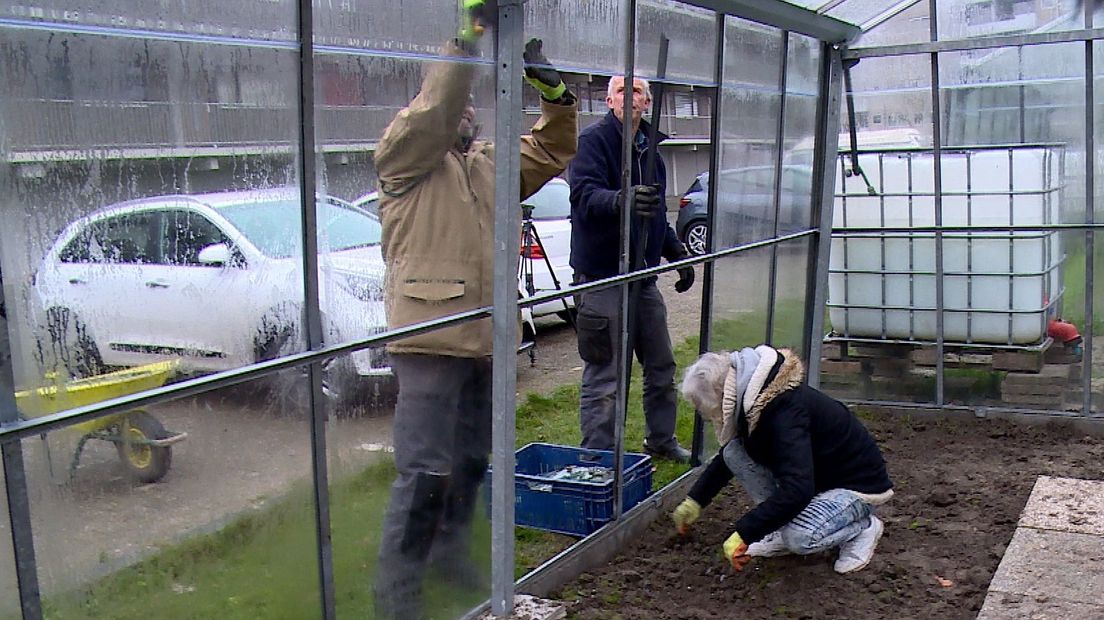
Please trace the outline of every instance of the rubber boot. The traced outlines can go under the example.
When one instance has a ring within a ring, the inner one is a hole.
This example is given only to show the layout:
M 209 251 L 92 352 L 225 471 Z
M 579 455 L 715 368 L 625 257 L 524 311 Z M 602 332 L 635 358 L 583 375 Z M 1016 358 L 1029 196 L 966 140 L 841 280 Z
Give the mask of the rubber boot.
M 375 618 L 391 620 L 419 620 L 423 618 L 422 581 L 429 553 L 442 516 L 449 480 L 447 476 L 419 473 L 413 475 L 412 485 L 400 475 L 393 486 L 391 499 L 381 533 L 380 549 L 375 582 Z M 412 487 L 412 491 L 407 494 L 406 489 Z
M 480 487 L 486 473 L 487 462 L 485 458 L 465 460 L 454 472 L 451 485 L 446 493 L 444 511 L 430 555 L 431 572 L 434 578 L 464 589 L 483 592 L 490 590 L 489 567 L 482 567 L 472 560 L 470 547 L 471 529 L 474 513 L 479 499 Z

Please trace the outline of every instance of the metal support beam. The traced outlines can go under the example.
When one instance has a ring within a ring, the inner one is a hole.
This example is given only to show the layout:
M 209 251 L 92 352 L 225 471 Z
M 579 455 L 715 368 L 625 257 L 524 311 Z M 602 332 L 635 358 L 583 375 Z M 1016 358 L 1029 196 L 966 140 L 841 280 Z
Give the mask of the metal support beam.
M 299 93 L 299 169 L 300 183 L 302 263 L 304 278 L 303 324 L 308 348 L 314 351 L 325 347 L 319 302 L 316 190 L 315 110 L 314 95 L 313 7 L 310 0 L 298 0 Z M 322 388 L 323 370 L 320 360 L 308 365 L 311 450 L 316 537 L 318 548 L 317 563 L 323 619 L 330 620 L 336 617 L 332 542 L 331 538 L 325 424 L 328 404 Z
M 942 186 L 941 163 L 942 138 L 939 67 L 939 53 L 934 51 L 930 53 L 933 139 L 934 199 L 934 221 L 937 229 L 942 226 Z M 935 286 L 936 308 L 936 388 L 935 403 L 938 407 L 944 404 L 945 377 L 944 354 L 945 329 L 944 320 L 944 294 L 943 233 L 937 230 L 935 234 L 935 261 L 936 279 Z M 930 25 L 930 37 L 933 42 L 938 41 L 938 19 L 929 19 Z M 937 0 L 929 0 L 929 15 L 937 16 Z
M 28 492 L 21 440 L 0 442 L 5 484 L 7 508 L 9 517 L 20 606 L 24 620 L 41 620 L 42 614 Z M 19 418 L 14 396 L 13 366 L 6 318 L 0 317 L 0 426 Z M 0 307 L 3 303 L 4 292 L 0 289 Z M 5 563 L 6 558 L 0 558 L 0 564 Z
M 1083 399 L 1082 404 L 1082 413 L 1086 416 L 1093 415 L 1092 373 L 1093 363 L 1094 290 L 1095 236 L 1091 228 L 1085 235 L 1085 288 L 1083 337 L 1082 372 L 1081 383 Z M 1094 41 L 1086 41 L 1084 45 L 1085 85 L 1085 154 L 1084 161 L 1085 169 L 1086 223 L 1095 224 L 1095 171 L 1096 159 L 1095 134 Z M 1084 18 L 1086 27 L 1092 28 L 1096 3 L 1085 2 Z
M 614 465 L 613 486 L 615 490 L 612 509 L 614 521 L 622 515 L 623 452 L 624 430 L 627 414 L 631 359 L 630 332 L 630 284 L 621 288 L 619 323 L 620 345 L 616 352 L 616 359 L 625 370 L 619 374 L 616 395 L 614 430 Z M 628 189 L 632 184 L 631 165 L 634 147 L 632 133 L 622 126 L 622 158 L 621 183 L 623 200 L 620 215 L 620 247 L 619 272 L 623 274 L 631 272 L 631 233 L 634 196 Z M 635 53 L 637 0 L 626 0 L 625 5 L 624 39 L 625 69 L 624 74 L 626 95 L 624 100 L 622 119 L 632 119 L 632 90 L 635 78 Z
M 783 30 L 800 33 L 830 43 L 843 43 L 854 39 L 862 33 L 858 26 L 826 15 L 817 13 L 791 3 L 780 0 L 683 0 L 688 4 L 715 11 L 767 25 Z
M 717 184 L 714 180 L 719 178 L 719 170 L 722 147 L 721 128 L 722 119 L 726 22 L 725 15 L 717 13 L 716 18 L 716 33 L 715 66 L 714 79 L 716 86 L 712 95 L 710 139 L 712 145 L 709 162 L 709 174 L 710 182 L 707 189 L 707 229 L 706 252 L 713 253 L 716 240 L 717 208 L 716 210 Z M 703 264 L 699 342 L 699 355 L 709 351 L 712 344 L 712 313 L 713 285 L 715 274 L 715 262 L 711 261 Z M 699 412 L 695 417 L 691 453 L 691 466 L 701 465 L 704 448 L 704 420 Z
M 926 54 L 937 52 L 945 52 L 990 49 L 1096 40 L 1104 39 L 1104 29 L 1089 28 L 1081 30 L 1061 31 L 985 37 L 975 39 L 957 40 L 933 41 L 911 44 L 850 49 L 845 54 L 844 60 L 866 58 Z
M 779 114 L 776 130 L 775 156 L 773 164 L 774 168 L 774 179 L 772 191 L 772 201 L 774 205 L 774 220 L 771 237 L 777 237 L 779 233 L 779 221 L 781 197 L 783 154 L 786 122 L 787 86 L 787 76 L 790 34 L 787 30 L 781 33 L 782 41 L 779 62 L 779 90 L 780 98 L 778 110 Z M 768 274 L 767 319 L 766 324 L 765 343 L 773 345 L 773 337 L 777 288 L 777 274 L 778 245 L 771 245 Z
M 822 43 L 821 64 L 814 150 L 813 191 L 813 221 L 820 229 L 815 241 L 816 252 L 810 252 L 806 286 L 805 335 L 806 343 L 803 349 L 806 353 L 807 380 L 810 386 L 819 388 L 821 351 L 824 332 L 824 317 L 827 299 L 832 226 L 834 214 L 835 170 L 838 160 L 839 117 L 842 87 L 842 71 L 841 49 Z
M 491 549 L 492 571 L 491 609 L 494 616 L 505 617 L 512 613 L 514 601 L 514 534 L 515 508 L 514 475 L 515 470 L 518 294 L 516 286 L 519 255 L 517 250 L 520 226 L 520 148 L 518 137 L 522 132 L 522 83 L 523 13 L 520 0 L 499 0 L 498 26 L 495 30 L 495 86 L 496 90 L 495 211 L 493 280 L 494 284 L 492 394 L 493 420 L 492 465 L 492 534 Z

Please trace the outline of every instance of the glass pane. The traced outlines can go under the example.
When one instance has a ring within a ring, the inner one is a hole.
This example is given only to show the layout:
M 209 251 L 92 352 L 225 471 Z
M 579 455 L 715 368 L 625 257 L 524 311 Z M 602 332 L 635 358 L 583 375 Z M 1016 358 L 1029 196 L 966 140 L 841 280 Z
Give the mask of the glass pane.
M 239 6 L 226 10 L 226 22 L 198 24 L 178 4 L 163 3 L 128 17 L 138 29 L 217 29 L 210 42 L 110 27 L 96 35 L 6 29 L 0 48 L 7 59 L 23 55 L 35 61 L 0 63 L 5 83 L 19 85 L 0 94 L 8 129 L 4 156 L 15 164 L 0 182 L 3 195 L 20 197 L 6 205 L 0 235 L 12 301 L 9 305 L 17 383 L 29 387 L 85 376 L 152 363 L 177 362 L 184 376 L 226 370 L 303 349 L 301 334 L 300 223 L 294 154 L 297 145 L 297 54 L 283 41 L 295 22 L 295 6 L 283 4 L 260 19 L 268 29 L 247 40 L 233 33 L 253 24 Z M 106 16 L 82 8 L 68 13 L 85 20 Z
M 232 609 L 254 618 L 282 614 L 298 617 L 318 617 L 321 607 L 316 569 L 316 534 L 305 374 L 300 370 L 293 370 L 238 386 L 71 426 L 25 443 L 37 560 L 45 607 L 57 618 L 145 618 L 153 608 L 161 618 L 216 617 Z M 80 398 L 79 383 L 34 391 L 20 398 L 22 414 L 34 416 L 56 407 L 59 399 Z M 143 381 L 164 380 L 167 369 L 148 366 L 95 384 L 103 391 Z
M 850 46 L 854 48 L 873 47 L 885 45 L 896 45 L 926 42 L 931 40 L 929 16 L 930 3 L 925 0 L 920 0 L 907 9 L 865 32 Z
M 769 305 L 771 247 L 745 251 L 717 261 L 714 268 L 714 291 L 712 317 L 712 334 L 711 351 L 730 351 L 749 346 L 753 347 L 766 341 L 767 335 L 767 312 Z
M 778 232 L 783 234 L 810 227 L 812 212 L 812 186 L 813 152 L 818 96 L 819 44 L 814 40 L 798 35 L 791 35 L 787 67 L 785 120 L 783 130 L 781 183 L 778 210 Z
M 399 29 L 380 29 L 375 38 L 323 50 L 316 63 L 319 187 L 336 200 L 318 211 L 320 233 L 329 235 L 319 246 L 322 304 L 329 340 L 348 341 L 493 304 L 494 286 L 517 284 L 493 281 L 495 207 L 493 39 L 487 34 L 468 53 L 451 44 L 459 18 L 456 3 L 430 15 L 419 2 L 392 6 Z M 335 358 L 331 375 L 338 402 L 327 430 L 338 617 L 458 617 L 490 596 L 490 526 L 481 490 L 491 447 L 491 319 L 483 319 L 402 339 L 387 349 L 376 347 Z M 378 14 L 365 6 L 350 10 L 350 22 L 377 22 Z M 350 28 L 343 22 L 316 26 L 316 35 Z M 547 38 L 543 50 L 551 57 L 563 49 Z M 533 124 L 541 110 L 535 99 L 526 121 Z
M 798 239 L 781 244 L 773 248 L 776 265 L 775 272 L 773 319 L 770 341 L 773 346 L 789 348 L 803 355 L 805 342 L 804 332 L 808 281 L 811 273 L 809 259 L 814 247 L 810 239 Z
M 935 327 L 935 257 L 933 235 L 886 233 L 844 236 L 837 233 L 832 242 L 828 296 L 828 325 L 830 332 L 820 381 L 828 390 L 842 397 L 929 402 L 934 395 L 934 380 L 909 361 L 914 350 L 922 351 L 937 339 Z M 863 60 L 854 70 L 856 120 L 859 151 L 857 171 L 851 159 L 849 132 L 841 132 L 833 227 L 904 228 L 934 225 L 934 166 L 931 152 L 923 146 L 931 143 L 930 64 L 925 56 Z M 885 95 L 877 85 L 887 76 L 894 76 Z
M 702 51 L 716 49 L 716 20 L 712 11 L 677 2 L 658 0 L 646 0 L 638 4 L 636 66 L 637 73 L 645 77 L 657 76 L 660 35 L 666 35 L 670 41 L 667 69 L 667 79 L 700 84 L 712 84 L 714 80 L 714 56 Z
M 728 17 L 726 24 L 725 76 L 721 94 L 720 163 L 720 179 L 715 190 L 718 199 L 717 228 L 714 234 L 714 249 L 720 249 L 765 238 L 772 235 L 774 230 L 774 181 L 778 143 L 780 105 L 782 32 Z M 711 180 L 702 176 L 706 189 Z
M 1084 23 L 1083 4 L 1079 2 L 1035 2 L 1031 0 L 994 0 L 990 2 L 972 2 L 968 0 L 939 0 L 939 39 L 944 40 L 968 39 L 992 36 L 1073 30 L 1082 28 Z

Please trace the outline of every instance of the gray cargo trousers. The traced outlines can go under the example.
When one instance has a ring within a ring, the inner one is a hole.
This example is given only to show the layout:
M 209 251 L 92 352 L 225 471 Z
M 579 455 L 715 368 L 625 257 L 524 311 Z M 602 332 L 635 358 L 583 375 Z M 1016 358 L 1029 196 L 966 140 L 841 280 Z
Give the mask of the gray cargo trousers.
M 613 449 L 618 376 L 626 370 L 626 364 L 616 355 L 620 350 L 620 288 L 614 287 L 580 294 L 577 299 L 577 325 L 580 356 L 584 362 L 580 400 L 580 425 L 582 436 L 582 447 L 593 449 Z M 666 452 L 678 445 L 674 435 L 676 422 L 675 362 L 667 326 L 667 313 L 663 298 L 653 278 L 641 282 L 639 296 L 635 301 L 636 327 L 632 340 L 635 354 L 643 368 L 643 405 L 646 431 L 645 440 L 650 449 Z M 577 273 L 574 282 L 582 283 L 596 279 Z
M 376 617 L 414 619 L 423 616 L 421 590 L 424 570 L 431 564 L 453 580 L 472 580 L 469 548 L 471 523 L 491 446 L 491 358 L 465 358 L 430 355 L 392 354 L 389 358 L 399 386 L 393 429 L 394 456 L 397 470 L 381 532 L 375 587 Z

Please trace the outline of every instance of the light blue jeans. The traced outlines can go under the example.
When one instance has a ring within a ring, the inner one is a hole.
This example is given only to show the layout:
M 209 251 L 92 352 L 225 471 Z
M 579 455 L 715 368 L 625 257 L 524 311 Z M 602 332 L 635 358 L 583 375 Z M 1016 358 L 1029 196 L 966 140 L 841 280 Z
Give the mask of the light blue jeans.
M 832 489 L 816 495 L 806 507 L 791 521 L 779 530 L 783 541 L 790 552 L 800 555 L 805 555 L 830 550 L 852 539 L 870 525 L 873 507 L 850 490 L 843 489 Z M 770 471 L 750 458 L 739 439 L 733 439 L 724 448 L 722 454 L 727 466 L 744 488 L 756 505 L 767 499 L 775 490 L 776 484 Z

